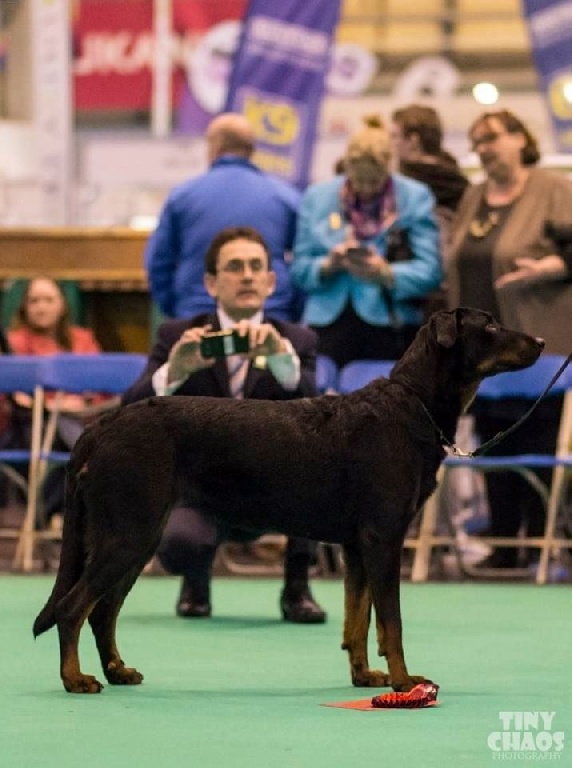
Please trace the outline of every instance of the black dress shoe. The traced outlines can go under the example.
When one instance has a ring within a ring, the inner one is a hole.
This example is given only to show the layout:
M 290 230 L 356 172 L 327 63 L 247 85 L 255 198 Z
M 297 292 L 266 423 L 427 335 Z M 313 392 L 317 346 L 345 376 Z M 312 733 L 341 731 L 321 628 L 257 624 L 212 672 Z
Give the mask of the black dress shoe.
M 311 624 L 318 624 L 325 623 L 327 618 L 327 614 L 314 599 L 309 590 L 299 594 L 289 595 L 283 590 L 280 599 L 280 608 L 282 613 L 283 619 L 294 623 Z
M 176 612 L 179 617 L 186 618 L 209 618 L 211 615 L 211 607 L 210 603 L 195 603 L 187 601 L 179 601 L 177 605 Z
M 176 608 L 176 613 L 179 617 L 186 618 L 209 618 L 211 615 L 211 604 L 207 601 L 199 602 L 193 599 L 192 590 L 184 578 Z

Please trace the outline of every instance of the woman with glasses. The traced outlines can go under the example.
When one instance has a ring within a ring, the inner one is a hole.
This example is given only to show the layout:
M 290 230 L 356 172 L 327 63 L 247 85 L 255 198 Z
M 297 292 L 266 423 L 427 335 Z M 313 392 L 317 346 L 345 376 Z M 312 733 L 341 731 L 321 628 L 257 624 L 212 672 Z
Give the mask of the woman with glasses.
M 469 138 L 485 174 L 484 181 L 468 189 L 463 196 L 454 221 L 451 246 L 452 251 L 448 279 L 450 306 L 471 306 L 490 312 L 507 325 L 546 339 L 546 352 L 561 354 L 569 352 L 572 322 L 571 263 L 572 242 L 570 246 L 553 232 L 572 224 L 572 185 L 564 175 L 537 167 L 540 157 L 537 141 L 523 122 L 507 109 L 481 114 L 469 128 Z M 511 472 L 488 475 L 486 479 L 489 499 L 491 536 L 515 536 L 524 521 L 529 536 L 541 535 L 544 529 L 544 509 L 539 497 L 521 477 Z M 560 407 L 554 398 L 543 402 L 526 423 L 489 453 L 499 455 L 554 451 Z M 528 401 L 504 401 L 500 404 L 476 404 L 474 408 L 476 429 L 482 440 L 487 440 L 513 423 L 530 407 Z M 494 568 L 512 568 L 518 565 L 518 550 L 511 548 L 498 548 L 483 565 Z M 550 472 L 540 479 L 550 483 Z

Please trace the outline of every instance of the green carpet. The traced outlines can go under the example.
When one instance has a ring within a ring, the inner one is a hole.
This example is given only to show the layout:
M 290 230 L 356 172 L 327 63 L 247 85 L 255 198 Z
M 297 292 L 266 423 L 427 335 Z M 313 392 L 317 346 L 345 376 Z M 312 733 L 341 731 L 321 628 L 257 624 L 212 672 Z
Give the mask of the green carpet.
M 59 681 L 56 631 L 52 631 L 33 642 L 31 624 L 51 588 L 53 577 L 0 576 L 0 768 L 146 768 L 153 766 L 216 768 L 357 768 L 362 766 L 467 768 L 492 766 L 500 761 L 487 744 L 489 734 L 502 730 L 498 712 L 555 712 L 550 733 L 564 731 L 564 749 L 559 753 L 524 755 L 538 764 L 540 757 L 572 766 L 572 667 L 570 663 L 572 616 L 569 586 L 450 584 L 402 585 L 406 656 L 410 672 L 424 674 L 439 683 L 441 706 L 435 709 L 362 712 L 321 707 L 320 703 L 368 697 L 378 692 L 352 688 L 349 682 L 346 654 L 340 650 L 343 596 L 340 581 L 316 582 L 314 593 L 330 614 L 327 625 L 306 627 L 283 624 L 278 618 L 278 580 L 216 580 L 213 591 L 215 617 L 209 621 L 182 621 L 172 613 L 179 583 L 171 578 L 142 577 L 129 597 L 120 618 L 118 637 L 124 659 L 146 674 L 143 686 L 127 688 L 106 687 L 100 696 L 66 695 Z M 102 678 L 88 626 L 82 636 L 82 668 Z M 503 761 L 524 763 L 523 756 L 510 751 Z

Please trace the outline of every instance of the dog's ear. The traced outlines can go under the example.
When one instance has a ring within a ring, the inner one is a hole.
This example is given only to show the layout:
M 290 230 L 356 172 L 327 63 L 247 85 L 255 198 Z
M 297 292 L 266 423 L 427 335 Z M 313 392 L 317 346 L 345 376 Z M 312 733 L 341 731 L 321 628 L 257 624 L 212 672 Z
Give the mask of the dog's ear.
M 458 335 L 456 311 L 440 311 L 433 314 L 430 321 L 430 325 L 433 336 L 438 344 L 446 348 L 451 348 L 457 339 Z

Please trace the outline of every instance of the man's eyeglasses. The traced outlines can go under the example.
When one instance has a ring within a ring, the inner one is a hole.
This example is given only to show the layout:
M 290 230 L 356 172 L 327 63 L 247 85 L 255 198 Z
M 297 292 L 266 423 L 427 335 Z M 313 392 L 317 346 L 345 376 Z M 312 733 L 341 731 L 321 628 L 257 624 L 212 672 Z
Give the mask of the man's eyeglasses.
M 258 258 L 254 258 L 249 260 L 232 259 L 227 262 L 223 266 L 219 268 L 219 271 L 232 274 L 245 274 L 247 266 L 253 274 L 258 274 L 266 270 L 267 266 L 265 260 Z
M 476 152 L 481 145 L 494 143 L 499 137 L 506 134 L 506 132 L 495 132 L 491 131 L 479 137 L 472 139 L 471 146 L 472 150 Z

